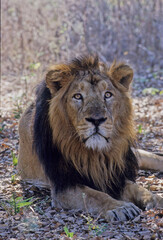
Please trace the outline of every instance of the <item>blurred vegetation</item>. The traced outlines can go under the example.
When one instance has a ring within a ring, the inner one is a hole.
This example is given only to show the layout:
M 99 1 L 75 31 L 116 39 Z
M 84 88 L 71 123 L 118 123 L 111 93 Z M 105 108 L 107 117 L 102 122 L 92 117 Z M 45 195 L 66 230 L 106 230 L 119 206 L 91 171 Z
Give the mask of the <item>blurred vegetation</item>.
M 83 0 L 79 1 L 71 0 L 34 0 L 23 1 L 17 0 L 2 1 L 2 48 L 3 69 L 4 73 L 10 70 L 13 72 L 22 71 L 25 69 L 37 69 L 41 64 L 46 65 L 50 62 L 54 62 L 62 60 L 67 60 L 72 57 L 88 52 L 98 52 L 101 58 L 105 61 L 111 61 L 115 58 L 131 59 L 139 70 L 145 66 L 153 67 L 158 64 L 163 64 L 163 57 L 161 53 L 163 50 L 163 43 L 161 39 L 163 32 L 163 0 L 157 0 Z
M 68 60 L 74 57 L 88 53 L 98 53 L 102 61 L 109 63 L 112 62 L 114 58 L 126 60 L 131 62 L 137 72 L 141 73 L 158 70 L 163 67 L 163 0 L 82 0 L 78 1 L 72 0 L 29 0 L 25 1 L 17 0 L 7 0 L 2 2 L 2 63 L 2 91 L 12 102 L 16 95 L 18 99 L 23 96 L 27 96 L 22 98 L 25 103 L 32 94 L 31 90 L 35 83 L 43 78 L 42 73 L 46 70 L 48 66 L 57 62 Z M 15 95 L 12 90 L 16 91 Z

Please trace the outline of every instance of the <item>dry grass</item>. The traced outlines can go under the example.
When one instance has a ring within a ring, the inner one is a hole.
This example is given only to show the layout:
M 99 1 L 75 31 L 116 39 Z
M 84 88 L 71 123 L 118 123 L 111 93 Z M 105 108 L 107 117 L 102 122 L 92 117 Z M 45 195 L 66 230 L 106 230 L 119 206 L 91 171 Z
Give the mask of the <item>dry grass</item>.
M 47 67 L 52 64 L 61 61 L 68 60 L 73 57 L 90 52 L 98 52 L 102 60 L 106 62 L 110 62 L 115 58 L 121 58 L 131 61 L 137 70 L 141 71 L 151 68 L 159 68 L 163 63 L 163 59 L 161 53 L 163 50 L 163 43 L 160 38 L 163 33 L 162 25 L 163 0 L 92 0 L 88 1 L 84 0 L 79 1 L 71 0 L 34 0 L 23 1 L 19 0 L 7 0 L 2 2 L 2 94 L 2 107 L 3 111 L 10 110 L 13 106 L 14 101 L 27 103 L 31 98 L 32 94 L 31 90 L 37 81 L 43 78 L 43 74 Z

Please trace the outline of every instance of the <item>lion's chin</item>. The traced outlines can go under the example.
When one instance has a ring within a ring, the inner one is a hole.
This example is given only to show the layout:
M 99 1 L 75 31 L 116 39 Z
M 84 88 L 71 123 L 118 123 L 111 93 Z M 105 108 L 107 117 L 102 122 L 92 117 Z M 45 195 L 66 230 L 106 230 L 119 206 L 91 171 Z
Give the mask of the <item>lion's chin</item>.
M 108 143 L 107 139 L 106 139 L 102 136 L 98 134 L 94 134 L 96 135 L 93 135 L 86 140 L 85 143 L 86 147 L 90 149 L 96 150 L 100 150 L 104 149 L 108 147 Z

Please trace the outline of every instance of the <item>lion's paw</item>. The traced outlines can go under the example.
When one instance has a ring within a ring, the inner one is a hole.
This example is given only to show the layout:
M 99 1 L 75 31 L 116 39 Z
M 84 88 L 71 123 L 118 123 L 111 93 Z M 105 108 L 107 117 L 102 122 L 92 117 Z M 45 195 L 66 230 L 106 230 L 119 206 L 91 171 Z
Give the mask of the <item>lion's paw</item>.
M 163 198 L 157 195 L 155 195 L 156 199 L 156 206 L 155 207 L 159 209 L 159 208 L 163 209 Z
M 150 198 L 145 198 L 144 201 L 144 206 L 141 208 L 145 208 L 143 209 L 148 210 L 154 208 L 163 208 L 163 198 L 161 198 L 161 197 L 157 195 L 151 194 Z
M 107 211 L 106 215 L 105 217 L 107 221 L 122 221 L 131 220 L 133 219 L 140 214 L 141 210 L 137 206 L 132 203 L 125 203 L 124 205 L 113 210 L 111 210 Z

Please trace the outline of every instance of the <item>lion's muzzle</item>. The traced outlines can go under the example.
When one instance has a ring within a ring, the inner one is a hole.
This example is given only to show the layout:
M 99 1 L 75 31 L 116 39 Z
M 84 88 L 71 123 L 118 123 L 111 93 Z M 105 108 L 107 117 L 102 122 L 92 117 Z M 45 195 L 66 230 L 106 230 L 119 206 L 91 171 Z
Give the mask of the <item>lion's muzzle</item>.
M 86 118 L 85 117 L 86 121 L 91 122 L 97 129 L 99 125 L 103 123 L 108 119 L 103 117 L 99 118 L 95 118 L 89 117 L 91 118 Z

